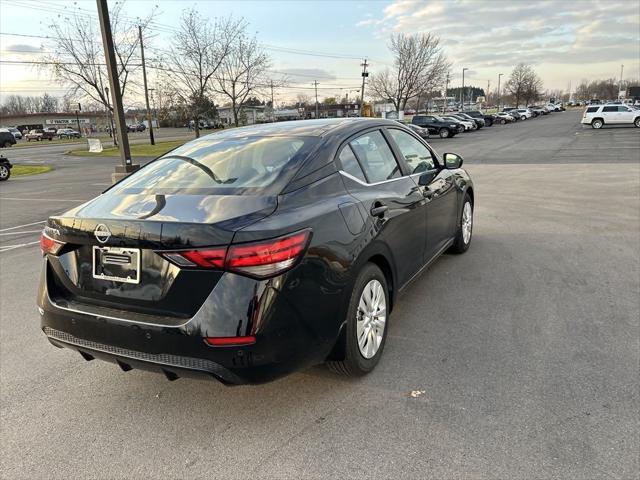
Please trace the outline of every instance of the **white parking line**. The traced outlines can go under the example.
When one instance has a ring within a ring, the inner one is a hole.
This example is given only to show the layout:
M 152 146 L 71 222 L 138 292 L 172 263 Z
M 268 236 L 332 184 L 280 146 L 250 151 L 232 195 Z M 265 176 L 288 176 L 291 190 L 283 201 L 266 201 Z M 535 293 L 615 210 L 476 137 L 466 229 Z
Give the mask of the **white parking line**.
M 59 202 L 84 202 L 87 200 L 71 199 L 60 199 L 38 198 L 25 198 L 5 197 L 0 197 L 0 201 L 8 200 L 11 201 L 36 201 Z
M 32 230 L 28 231 L 24 231 L 12 232 L 0 233 L 0 236 L 13 235 L 17 235 L 33 233 L 39 233 L 43 230 Z
M 0 229 L 0 232 L 4 232 L 6 231 L 18 229 L 24 227 L 40 224 L 46 222 L 46 220 L 42 220 L 44 221 L 39 221 L 30 223 L 2 229 Z
M 19 248 L 34 245 L 40 243 L 39 241 L 33 241 L 35 242 L 30 242 L 21 244 L 4 246 L 0 247 L 0 253 Z

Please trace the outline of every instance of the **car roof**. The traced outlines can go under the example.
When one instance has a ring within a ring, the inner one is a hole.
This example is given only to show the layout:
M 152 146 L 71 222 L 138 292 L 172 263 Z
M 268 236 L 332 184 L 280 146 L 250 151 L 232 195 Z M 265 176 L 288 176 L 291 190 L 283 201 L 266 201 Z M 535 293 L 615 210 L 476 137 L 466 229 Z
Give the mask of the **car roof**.
M 357 130 L 364 128 L 378 126 L 398 126 L 397 121 L 371 118 L 339 118 L 337 119 L 329 119 L 299 120 L 253 125 L 225 130 L 207 135 L 201 138 L 234 138 L 250 136 L 309 136 L 320 137 L 330 133 L 346 132 L 352 130 Z

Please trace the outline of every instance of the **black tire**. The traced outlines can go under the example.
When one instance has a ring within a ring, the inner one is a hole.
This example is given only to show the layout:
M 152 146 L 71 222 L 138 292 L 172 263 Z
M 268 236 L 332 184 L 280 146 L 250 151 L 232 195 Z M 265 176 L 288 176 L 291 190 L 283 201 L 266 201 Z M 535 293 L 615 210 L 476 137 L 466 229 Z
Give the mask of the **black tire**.
M 441 128 L 439 131 L 439 134 L 440 138 L 447 138 L 451 135 L 450 134 L 449 130 L 445 128 Z
M 467 251 L 470 245 L 472 239 L 473 223 L 473 203 L 469 194 L 466 192 L 459 215 L 456 234 L 453 245 L 450 247 L 449 252 L 456 254 L 461 254 Z M 465 242 L 463 231 L 463 214 L 467 203 L 470 205 L 471 219 L 470 231 L 468 241 Z
M 389 309 L 390 303 L 388 286 L 385 276 L 378 266 L 372 263 L 367 263 L 360 272 L 355 282 L 347 311 L 346 328 L 344 342 L 344 359 L 325 362 L 329 369 L 338 374 L 349 376 L 362 376 L 372 371 L 378 363 L 384 349 L 389 321 Z M 377 280 L 382 285 L 385 297 L 386 317 L 381 342 L 375 354 L 370 358 L 365 358 L 361 353 L 358 345 L 357 332 L 357 318 L 360 299 L 366 285 L 373 280 Z
M 592 128 L 596 129 L 600 129 L 604 125 L 604 121 L 603 120 L 598 118 L 599 119 L 594 119 L 591 123 Z
M 9 179 L 11 174 L 11 171 L 6 165 L 0 164 L 0 181 L 5 181 Z
M 12 143 L 8 141 L 7 140 L 4 144 L 5 149 L 6 148 L 10 148 L 12 145 Z
M 640 117 L 639 117 L 634 120 L 634 125 L 638 128 L 640 128 Z

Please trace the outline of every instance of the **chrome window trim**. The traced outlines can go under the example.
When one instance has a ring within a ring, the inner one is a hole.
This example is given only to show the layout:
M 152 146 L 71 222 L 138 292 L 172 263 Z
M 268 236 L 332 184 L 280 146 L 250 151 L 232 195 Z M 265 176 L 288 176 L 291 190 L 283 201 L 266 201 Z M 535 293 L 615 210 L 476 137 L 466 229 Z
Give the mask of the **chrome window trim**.
M 337 172 L 356 182 L 364 186 L 374 186 L 383 184 L 404 179 L 409 177 L 412 175 L 403 175 L 399 177 L 373 183 L 367 183 L 363 182 L 350 174 L 341 169 Z

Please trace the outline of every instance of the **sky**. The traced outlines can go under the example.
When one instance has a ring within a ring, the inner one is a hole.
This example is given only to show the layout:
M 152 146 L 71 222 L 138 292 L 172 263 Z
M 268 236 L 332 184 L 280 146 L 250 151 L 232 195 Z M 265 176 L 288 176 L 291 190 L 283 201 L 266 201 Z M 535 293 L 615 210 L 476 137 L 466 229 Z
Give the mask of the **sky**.
M 623 64 L 625 80 L 640 81 L 640 0 L 486 0 L 290 1 L 202 1 L 126 0 L 124 10 L 131 19 L 145 15 L 157 5 L 157 13 L 148 43 L 150 48 L 170 49 L 182 10 L 192 6 L 207 17 L 243 17 L 271 57 L 274 76 L 287 74 L 288 88 L 276 90 L 276 104 L 291 100 L 299 93 L 313 95 L 312 81 L 319 81 L 319 97 L 353 95 L 361 88 L 361 60 L 367 57 L 371 74 L 391 66 L 393 60 L 388 49 L 389 36 L 394 33 L 430 32 L 439 36 L 445 53 L 452 64 L 452 87 L 460 86 L 462 67 L 467 68 L 464 84 L 495 90 L 499 73 L 504 73 L 503 83 L 518 62 L 531 64 L 543 80 L 545 88 L 568 90 L 570 82 L 573 90 L 580 81 L 607 78 L 619 78 Z M 65 92 L 65 86 L 57 82 L 45 67 L 9 64 L 5 61 L 38 61 L 54 48 L 53 40 L 35 37 L 48 35 L 51 22 L 63 22 L 70 9 L 77 9 L 97 22 L 96 1 L 30 0 L 0 0 L 0 58 L 6 63 L 0 63 L 0 100 L 13 93 L 34 95 L 46 92 L 59 96 Z M 130 103 L 140 102 L 141 98 L 129 98 Z M 151 87 L 157 81 L 151 73 Z

